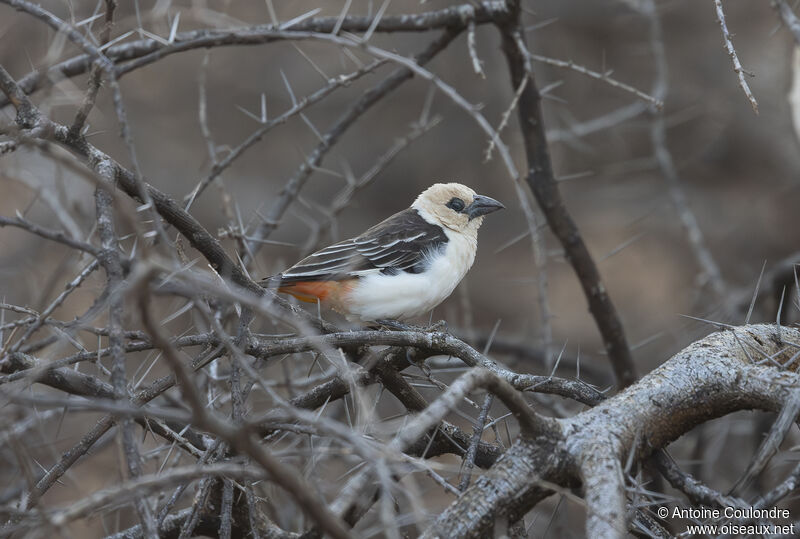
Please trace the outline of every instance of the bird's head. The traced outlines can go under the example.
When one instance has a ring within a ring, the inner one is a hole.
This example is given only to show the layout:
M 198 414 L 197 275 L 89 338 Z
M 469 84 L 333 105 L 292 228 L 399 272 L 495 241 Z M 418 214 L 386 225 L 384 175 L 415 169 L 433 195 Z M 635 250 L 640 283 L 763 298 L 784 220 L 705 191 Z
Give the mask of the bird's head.
M 504 208 L 503 204 L 491 198 L 476 194 L 474 190 L 464 185 L 457 183 L 437 183 L 422 192 L 411 206 L 425 217 L 445 227 L 458 232 L 476 231 L 482 223 L 484 215 Z

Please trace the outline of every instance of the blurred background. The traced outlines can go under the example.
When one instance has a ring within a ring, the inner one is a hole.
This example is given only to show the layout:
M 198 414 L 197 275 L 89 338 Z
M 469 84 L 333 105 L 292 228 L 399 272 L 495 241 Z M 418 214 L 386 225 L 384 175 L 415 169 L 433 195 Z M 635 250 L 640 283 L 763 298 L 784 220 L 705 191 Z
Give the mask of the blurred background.
M 724 282 L 721 292 L 710 287 L 690 247 L 651 143 L 653 116 L 648 104 L 629 92 L 569 69 L 534 62 L 544 106 L 553 162 L 568 209 L 578 223 L 623 322 L 640 372 L 646 373 L 693 340 L 713 330 L 714 326 L 681 315 L 740 325 L 763 265 L 768 272 L 797 250 L 800 231 L 793 220 L 800 197 L 800 153 L 789 100 L 794 42 L 768 1 L 728 0 L 724 4 L 728 27 L 760 110 L 755 114 L 737 82 L 711 1 L 674 0 L 657 2 L 667 63 L 668 89 L 664 107 L 666 142 L 687 200 Z M 249 268 L 255 279 L 272 275 L 320 246 L 354 235 L 410 204 L 420 191 L 437 181 L 458 181 L 505 203 L 507 210 L 491 215 L 482 226 L 476 263 L 455 293 L 433 313 L 433 320 L 446 319 L 452 331 L 478 346 L 497 324 L 498 342 L 539 348 L 542 323 L 538 302 L 538 278 L 525 217 L 513 184 L 496 151 L 486 163 L 487 137 L 474 120 L 427 81 L 414 78 L 381 100 L 344 133 L 311 176 Z M 313 40 L 197 50 L 172 55 L 122 77 L 121 87 L 141 170 L 149 183 L 180 200 L 211 171 L 210 145 L 220 160 L 258 128 L 262 110 L 272 119 L 327 83 L 327 78 L 355 71 L 368 55 Z M 232 224 L 257 225 L 331 124 L 362 94 L 396 68 L 387 63 L 272 130 L 231 165 L 194 203 L 191 212 L 208 230 L 224 237 Z M 650 94 L 659 68 L 652 54 L 649 21 L 623 1 L 544 0 L 525 2 L 528 45 L 531 53 L 584 66 Z M 287 21 L 317 9 L 315 16 L 338 16 L 346 2 L 272 1 L 140 0 L 120 3 L 112 36 L 120 43 L 154 35 L 167 40 L 173 27 L 180 31 Z M 39 224 L 90 234 L 94 221 L 93 185 L 28 149 L 0 157 L 0 215 L 20 213 Z M 598 333 L 579 285 L 555 238 L 542 226 L 553 333 L 551 348 L 574 366 L 577 355 L 597 384 L 611 384 Z M 40 309 L 57 295 L 80 266 L 70 252 L 20 230 L 0 229 L 0 296 L 7 302 Z M 496 30 L 487 24 L 476 29 L 476 50 L 486 77 L 474 73 L 465 32 L 427 66 L 498 126 L 514 95 Z M 75 55 L 79 51 L 36 20 L 0 5 L 0 62 L 16 78 Z M 86 90 L 86 75 L 62 81 L 33 95 L 34 102 L 55 119 L 69 123 Z M 128 165 L 109 91 L 105 89 L 89 119 L 90 141 Z M 431 33 L 376 34 L 371 43 L 406 57 L 421 51 L 436 36 Z M 55 314 L 66 321 L 87 309 L 103 286 L 101 275 L 76 292 Z M 77 24 L 95 14 L 97 1 L 43 1 L 54 13 Z M 404 147 L 332 217 L 331 210 L 347 191 L 348 178 L 362 178 L 399 144 Z M 526 168 L 515 112 L 501 134 L 519 170 Z M 386 15 L 446 8 L 453 2 L 393 0 Z M 768 286 L 750 321 L 775 321 L 778 303 Z M 543 374 L 548 368 L 521 356 L 507 360 L 515 370 Z M 350 14 L 374 14 L 382 3 L 353 0 Z M 0 114 L 3 124 L 13 121 L 13 109 L 5 106 Z M 204 107 L 210 138 L 202 136 L 201 111 Z M 236 252 L 235 241 L 224 239 L 229 253 Z

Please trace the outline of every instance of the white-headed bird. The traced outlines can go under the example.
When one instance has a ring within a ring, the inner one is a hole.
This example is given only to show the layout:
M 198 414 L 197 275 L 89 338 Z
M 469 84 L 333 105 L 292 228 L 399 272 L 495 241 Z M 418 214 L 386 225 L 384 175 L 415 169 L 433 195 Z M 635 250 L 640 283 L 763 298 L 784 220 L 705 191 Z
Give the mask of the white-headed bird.
M 477 246 L 477 233 L 485 215 L 503 208 L 501 203 L 491 198 L 477 194 L 469 187 L 456 183 L 437 183 L 422 192 L 409 208 L 395 214 L 356 237 L 336 243 L 312 254 L 285 271 L 261 282 L 262 286 L 273 288 L 307 302 L 319 302 L 345 315 L 349 320 L 368 323 L 405 320 L 427 313 L 448 297 L 473 264 Z

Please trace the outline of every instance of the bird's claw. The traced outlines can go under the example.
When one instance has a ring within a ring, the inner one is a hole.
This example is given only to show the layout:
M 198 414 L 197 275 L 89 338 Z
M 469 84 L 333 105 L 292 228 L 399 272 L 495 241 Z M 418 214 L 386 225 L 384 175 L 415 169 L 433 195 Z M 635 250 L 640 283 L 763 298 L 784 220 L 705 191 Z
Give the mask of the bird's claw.
M 432 324 L 426 328 L 424 328 L 424 331 L 430 333 L 437 332 L 441 332 L 448 333 L 448 325 L 446 320 L 442 319 Z
M 420 329 L 413 326 L 407 325 L 400 322 L 396 320 L 387 319 L 375 320 L 380 329 L 398 331 L 417 331 Z
M 443 331 L 444 332 L 448 331 L 447 321 L 441 320 L 431 325 L 426 327 L 410 325 L 402 323 L 396 320 L 390 320 L 384 319 L 382 320 L 376 320 L 376 322 L 379 326 L 380 329 L 395 331 L 408 331 L 430 333 Z

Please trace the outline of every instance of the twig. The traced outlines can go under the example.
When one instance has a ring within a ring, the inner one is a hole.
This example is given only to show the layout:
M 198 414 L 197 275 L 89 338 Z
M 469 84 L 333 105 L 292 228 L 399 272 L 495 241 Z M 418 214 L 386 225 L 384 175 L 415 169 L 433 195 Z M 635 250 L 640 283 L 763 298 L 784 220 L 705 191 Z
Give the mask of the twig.
M 47 124 L 42 119 L 36 108 L 19 86 L 2 65 L 0 65 L 0 88 L 8 100 L 14 107 L 17 111 L 16 122 L 22 128 L 40 131 L 47 128 Z M 37 131 L 34 136 L 38 135 Z
M 167 515 L 159 529 L 162 535 L 175 536 L 182 526 L 191 515 L 192 509 L 188 508 L 171 515 Z M 195 532 L 199 535 L 205 535 L 212 536 L 218 532 L 220 523 L 218 518 L 210 514 L 201 514 L 194 528 Z M 107 536 L 106 539 L 142 539 L 143 537 L 140 526 L 134 526 L 123 531 L 113 534 Z M 261 531 L 266 534 L 272 532 L 274 537 L 280 537 L 284 539 L 299 539 L 300 534 L 287 532 L 276 528 Z M 259 539 L 258 529 L 253 532 L 254 539 Z M 269 535 L 264 535 L 264 537 L 269 537 Z
M 540 343 L 544 352 L 545 366 L 549 368 L 553 359 L 552 340 L 552 314 L 549 302 L 549 282 L 547 268 L 548 259 L 545 239 L 540 230 L 541 217 L 534 211 L 529 202 L 527 193 L 524 189 L 520 181 L 515 181 L 514 186 L 521 208 L 525 217 L 529 232 L 537 285 L 537 303 L 539 314 L 539 331 Z
M 474 433 L 468 449 L 463 461 L 463 465 L 459 482 L 458 490 L 463 492 L 469 485 L 471 474 L 477 451 L 485 426 L 486 420 L 494 399 L 493 394 L 488 394 L 485 398 L 484 402 L 474 426 Z
M 39 315 L 37 319 L 31 324 L 28 327 L 21 337 L 9 348 L 7 354 L 0 355 L 0 367 L 7 361 L 7 356 L 11 356 L 19 350 L 31 335 L 44 325 L 48 317 L 66 300 L 68 296 L 84 282 L 87 277 L 99 267 L 99 261 L 96 259 L 85 267 L 74 279 L 67 284 L 62 292 Z
M 231 537 L 233 498 L 233 482 L 228 478 L 222 478 L 222 504 L 220 510 L 220 520 L 219 539 L 230 539 Z
M 525 68 L 529 63 L 520 28 L 513 26 L 501 26 L 503 49 L 509 66 L 513 87 L 519 87 L 526 76 L 530 78 L 521 95 L 518 108 L 522 133 L 524 139 L 529 171 L 526 180 L 546 218 L 550 228 L 562 244 L 567 258 L 578 276 L 588 301 L 590 310 L 600 331 L 618 383 L 622 388 L 631 384 L 637 379 L 636 371 L 621 321 L 601 279 L 599 272 L 577 227 L 564 204 L 552 169 L 542 116 L 540 95 L 537 89 L 532 71 Z
M 119 253 L 118 240 L 114 229 L 112 199 L 109 193 L 99 185 L 95 192 L 95 202 L 98 228 L 102 249 L 99 259 L 105 270 L 110 294 L 109 309 L 109 333 L 108 337 L 112 360 L 111 378 L 115 400 L 129 402 L 128 383 L 126 373 L 126 357 L 123 351 L 124 338 L 122 325 L 124 313 L 124 302 L 122 290 L 123 271 Z M 142 465 L 141 458 L 134 435 L 134 422 L 129 418 L 124 418 L 120 421 L 123 448 L 129 475 L 134 479 L 142 475 Z M 145 498 L 137 495 L 135 499 L 135 504 L 143 529 L 148 537 L 157 535 L 157 529 L 152 512 Z
M 47 229 L 36 224 L 21 217 L 11 218 L 0 216 L 0 227 L 11 226 L 21 228 L 41 237 L 67 246 L 92 255 L 98 257 L 100 253 L 100 249 L 92 245 L 70 237 L 64 231 Z
M 773 7 L 777 10 L 781 19 L 792 34 L 797 45 L 800 45 L 800 19 L 797 17 L 792 9 L 785 0 L 772 0 L 771 3 Z
M 724 494 L 709 487 L 687 473 L 683 472 L 665 451 L 660 450 L 653 455 L 652 460 L 657 466 L 659 471 L 669 482 L 672 487 L 686 494 L 690 501 L 695 504 L 700 504 L 715 507 L 746 507 L 745 501 Z
M 38 366 L 16 371 L 12 374 L 0 377 L 0 385 L 27 378 L 36 380 L 48 371 L 85 361 L 91 361 L 110 356 L 112 352 L 111 347 L 90 351 L 85 351 L 43 363 Z M 181 337 L 175 340 L 173 344 L 177 348 L 205 345 L 214 345 L 218 344 L 217 340 L 209 334 L 200 334 Z M 150 341 L 137 341 L 123 344 L 123 351 L 127 353 L 151 350 L 155 347 Z M 12 355 L 12 359 L 17 361 L 20 357 Z M 26 353 L 33 353 L 26 349 Z
M 63 525 L 75 519 L 88 515 L 107 504 L 125 498 L 132 498 L 137 495 L 159 490 L 167 486 L 186 481 L 203 477 L 216 476 L 234 477 L 238 478 L 249 477 L 257 479 L 263 478 L 263 472 L 251 467 L 246 467 L 239 464 L 222 463 L 197 465 L 174 468 L 160 474 L 146 475 L 111 488 L 102 490 L 84 499 L 72 503 L 67 507 L 56 512 L 49 518 L 55 525 Z
M 726 23 L 721 0 L 714 0 L 717 18 L 720 25 L 724 41 L 724 45 L 730 57 L 741 88 L 751 105 L 754 112 L 758 115 L 758 104 L 751 91 L 744 75 L 749 73 L 745 71 L 740 62 L 733 45 Z
M 526 51 L 531 60 L 561 68 L 569 69 L 595 79 L 600 80 L 615 88 L 631 93 L 640 99 L 659 109 L 663 108 L 663 101 L 656 96 L 652 96 L 627 84 L 618 81 L 612 78 L 605 73 L 600 73 L 576 64 L 571 61 L 565 61 L 551 58 L 528 52 L 526 48 Z
M 690 208 L 681 181 L 666 140 L 666 121 L 662 110 L 651 109 L 651 122 L 650 135 L 654 153 L 662 175 L 667 180 L 669 192 L 695 258 L 716 297 L 721 298 L 725 297 L 726 286 L 719 267 L 705 242 L 703 234 L 694 214 Z M 666 100 L 668 89 L 668 67 L 660 18 L 654 1 L 646 0 L 641 3 L 641 11 L 648 18 L 650 25 L 650 45 L 655 67 L 655 77 L 652 93 L 660 100 Z
M 508 107 L 501 117 L 501 119 L 496 130 L 497 136 L 502 132 L 516 107 L 519 99 L 528 82 L 528 77 L 525 77 L 519 85 Z M 484 160 L 485 162 L 490 160 L 496 143 L 496 138 L 493 137 L 490 141 L 485 153 Z
M 729 490 L 731 495 L 740 491 L 748 486 L 750 482 L 764 470 L 772 457 L 778 450 L 788 432 L 794 424 L 800 410 L 800 393 L 796 393 L 787 399 L 783 408 L 770 429 L 768 434 L 761 443 L 756 453 L 745 471 Z
M 756 500 L 751 506 L 760 509 L 767 509 L 776 506 L 779 501 L 789 495 L 796 492 L 800 486 L 800 464 L 798 464 L 783 481 L 767 493 Z
M 201 518 L 203 511 L 209 504 L 209 499 L 212 487 L 216 482 L 213 477 L 206 476 L 200 482 L 196 490 L 195 496 L 192 505 L 191 512 L 184 521 L 181 526 L 178 539 L 188 539 L 194 536 L 196 528 Z
M 94 63 L 89 78 L 89 88 L 69 130 L 74 134 L 78 134 L 82 130 L 90 112 L 94 106 L 101 84 L 101 73 L 102 69 L 98 63 Z M 116 0 L 105 0 L 106 9 L 104 26 L 101 32 L 100 41 L 101 45 L 108 43 L 113 25 L 114 12 L 117 6 Z
M 476 41 L 475 35 L 476 31 L 476 26 L 474 20 L 470 20 L 467 29 L 467 44 L 469 53 L 472 63 L 474 73 L 483 79 L 487 78 L 482 68 L 482 63 L 477 54 Z
M 170 511 L 182 496 L 190 484 L 187 482 L 178 486 L 170 497 L 160 510 L 157 516 L 158 529 L 163 530 L 165 521 L 168 517 Z M 209 446 L 201 456 L 197 463 L 200 466 L 207 464 L 220 448 L 222 441 L 218 440 Z
M 616 126 L 639 115 L 647 109 L 647 105 L 639 101 L 636 101 L 590 120 L 580 123 L 570 125 L 563 129 L 552 129 L 547 131 L 547 138 L 550 143 L 578 138 Z

